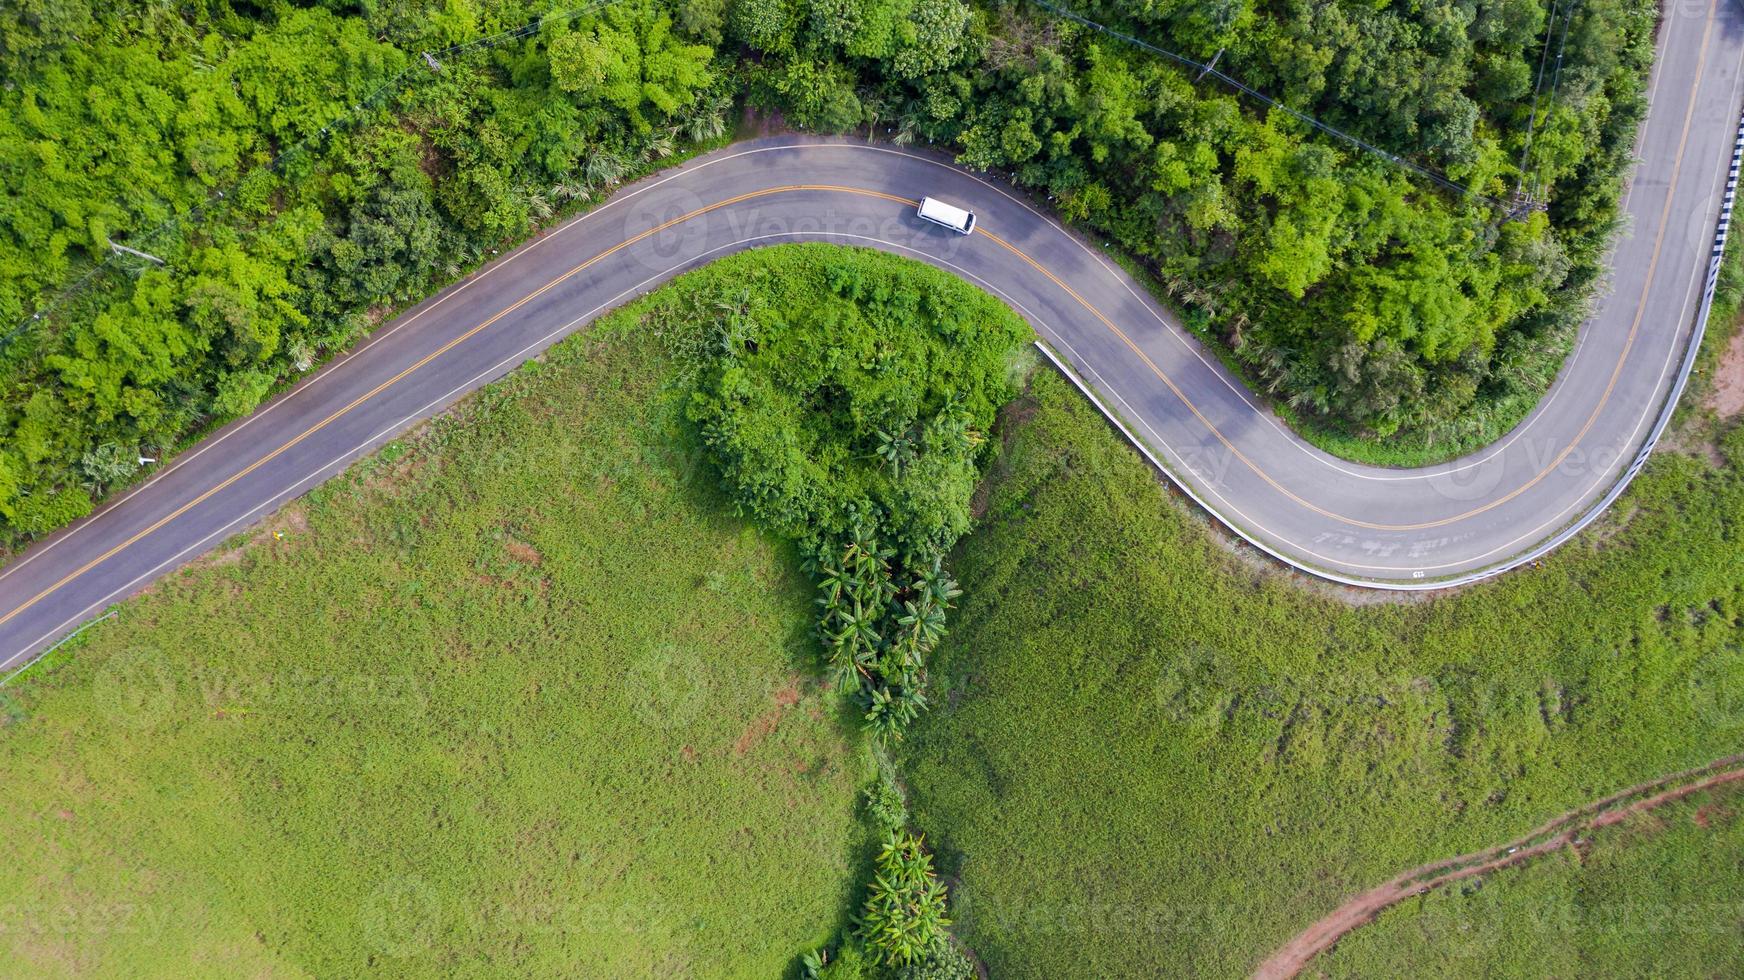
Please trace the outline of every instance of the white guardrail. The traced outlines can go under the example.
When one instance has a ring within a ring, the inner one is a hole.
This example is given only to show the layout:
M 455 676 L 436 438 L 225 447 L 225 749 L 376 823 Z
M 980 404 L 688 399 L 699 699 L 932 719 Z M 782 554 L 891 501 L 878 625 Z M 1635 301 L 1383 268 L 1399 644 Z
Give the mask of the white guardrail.
M 1425 591 L 1450 588 L 1484 580 L 1537 560 L 1584 530 L 1616 501 L 1644 466 L 1675 412 L 1698 355 L 1711 309 L 1728 235 L 1744 153 L 1744 113 L 1741 113 L 1698 313 L 1678 374 L 1664 401 L 1655 424 L 1630 465 L 1592 507 L 1562 529 L 1525 552 L 1490 566 L 1446 578 L 1417 580 L 1385 580 L 1349 576 L 1303 563 L 1261 540 L 1210 505 L 1187 481 L 1180 478 L 1109 408 L 1069 363 L 1038 339 L 1035 346 L 1150 463 L 1202 509 L 1249 544 L 1291 568 L 1322 579 L 1349 586 L 1392 591 Z

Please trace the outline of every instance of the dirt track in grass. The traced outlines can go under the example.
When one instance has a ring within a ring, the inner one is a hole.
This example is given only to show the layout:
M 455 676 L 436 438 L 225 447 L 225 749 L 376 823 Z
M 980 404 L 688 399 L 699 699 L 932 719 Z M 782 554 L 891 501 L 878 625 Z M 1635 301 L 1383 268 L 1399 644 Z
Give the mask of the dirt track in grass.
M 1734 755 L 1715 761 L 1709 765 L 1640 784 L 1558 816 L 1523 837 L 1486 850 L 1453 857 L 1414 868 L 1377 887 L 1358 894 L 1298 934 L 1259 965 L 1254 974 L 1256 980 L 1286 980 L 1299 974 L 1312 960 L 1355 929 L 1374 920 L 1383 910 L 1409 897 L 1506 866 L 1521 864 L 1564 847 L 1579 847 L 1584 835 L 1658 806 L 1719 785 L 1744 780 L 1744 755 Z

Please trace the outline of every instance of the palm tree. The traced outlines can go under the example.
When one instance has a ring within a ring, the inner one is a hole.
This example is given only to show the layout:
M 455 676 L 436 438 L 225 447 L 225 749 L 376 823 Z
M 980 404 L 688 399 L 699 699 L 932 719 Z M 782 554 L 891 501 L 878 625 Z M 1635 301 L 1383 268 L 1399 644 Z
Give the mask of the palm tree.
M 918 134 L 919 115 L 922 110 L 918 101 L 911 100 L 905 103 L 895 120 L 896 124 L 889 141 L 898 146 L 904 146 L 915 142 Z
M 589 155 L 584 165 L 584 174 L 586 182 L 591 186 L 597 187 L 604 186 L 608 187 L 617 183 L 627 171 L 627 166 L 620 156 L 608 150 L 597 150 Z
M 894 435 L 884 430 L 876 432 L 880 443 L 874 452 L 888 463 L 894 477 L 900 478 L 903 468 L 911 463 L 916 455 L 915 443 L 910 430 L 906 430 Z
M 586 186 L 581 181 L 563 180 L 553 185 L 549 192 L 556 200 L 576 200 L 585 201 L 591 196 Z
M 668 158 L 676 151 L 676 129 L 657 133 L 650 137 L 643 149 L 644 160 L 651 161 Z
M 933 600 L 942 610 L 951 608 L 951 600 L 962 595 L 962 590 L 954 580 L 942 569 L 942 558 L 935 557 L 930 567 L 920 574 L 918 584 L 922 591 L 930 594 Z
M 531 192 L 527 198 L 528 210 L 530 214 L 536 221 L 541 222 L 548 220 L 553 214 L 555 209 L 552 203 L 544 194 L 537 192 Z
M 877 126 L 887 110 L 887 102 L 881 93 L 877 90 L 862 87 L 857 93 L 869 128 L 869 136 L 876 136 L 876 130 Z
M 733 104 L 731 93 L 722 92 L 704 95 L 695 103 L 687 114 L 682 124 L 686 136 L 693 142 L 702 142 L 718 138 L 726 132 L 728 114 Z

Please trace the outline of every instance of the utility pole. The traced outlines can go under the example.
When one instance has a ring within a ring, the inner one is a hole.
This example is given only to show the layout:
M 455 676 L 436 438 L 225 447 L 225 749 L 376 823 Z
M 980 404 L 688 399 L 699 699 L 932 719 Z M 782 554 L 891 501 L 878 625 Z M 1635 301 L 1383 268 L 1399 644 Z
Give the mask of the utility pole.
M 1225 49 L 1219 48 L 1214 55 L 1210 62 L 1206 64 L 1202 70 L 1195 79 L 1196 82 L 1202 80 L 1206 74 L 1212 72 Z
M 127 254 L 150 261 L 161 266 L 166 264 L 164 260 L 154 255 L 116 243 L 109 240 L 109 247 L 118 254 Z
M 1534 212 L 1547 210 L 1547 204 L 1536 199 L 1531 192 L 1523 190 L 1517 190 L 1511 199 L 1504 221 L 1522 220 Z

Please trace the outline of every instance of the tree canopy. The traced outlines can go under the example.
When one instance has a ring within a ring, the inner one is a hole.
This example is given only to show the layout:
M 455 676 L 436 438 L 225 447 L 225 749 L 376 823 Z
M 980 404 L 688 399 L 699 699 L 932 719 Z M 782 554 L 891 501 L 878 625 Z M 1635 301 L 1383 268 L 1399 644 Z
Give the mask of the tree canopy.
M 88 511 L 104 491 L 131 478 L 139 455 L 155 456 L 203 425 L 248 413 L 279 384 L 347 345 L 386 310 L 416 298 L 568 203 L 579 202 L 672 152 L 679 140 L 721 135 L 728 103 L 713 48 L 675 27 L 671 9 L 655 0 L 629 0 L 589 16 L 552 19 L 537 33 L 426 69 L 414 51 L 467 41 L 536 19 L 545 9 L 511 3 L 275 6 L 258 10 L 207 0 L 179 7 L 71 2 L 15 6 L 0 14 L 0 280 L 0 383 L 0 543 L 52 529 Z M 28 311 L 108 258 L 112 240 L 170 260 L 114 260 L 52 316 L 12 331 Z
M 154 454 L 214 422 L 247 412 L 275 388 L 496 248 L 694 141 L 721 136 L 739 95 L 811 130 L 876 126 L 887 139 L 951 146 L 965 165 L 1007 173 L 1142 263 L 1186 310 L 1188 322 L 1307 422 L 1360 435 L 1465 447 L 1493 436 L 1538 399 L 1567 349 L 1617 216 L 1620 179 L 1642 109 L 1656 8 L 1646 0 L 1586 0 L 1569 11 L 1542 0 L 1386 0 L 1316 5 L 1301 0 L 1083 1 L 1075 9 L 1149 42 L 1209 61 L 1293 106 L 1494 199 L 1524 183 L 1547 208 L 1508 217 L 1482 199 L 1453 193 L 1123 41 L 1016 2 L 949 0 L 631 0 L 575 17 L 523 0 L 286 3 L 263 8 L 206 0 L 177 5 L 25 2 L 0 14 L 0 383 L 0 540 L 55 528 L 132 474 L 120 462 Z M 112 260 L 48 318 L 14 326 L 106 258 L 112 240 L 174 261 Z M 537 29 L 426 67 L 417 54 L 536 22 Z M 1540 91 L 1538 62 L 1562 53 L 1562 67 Z

